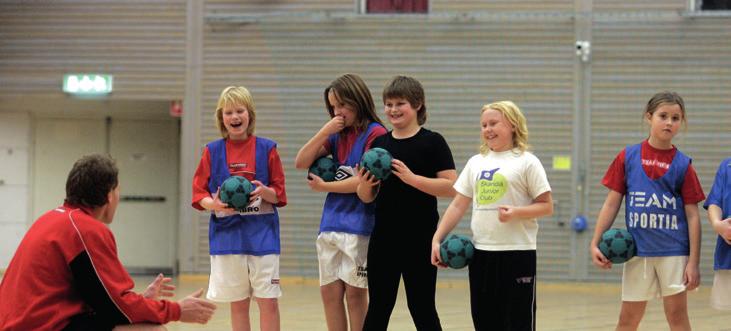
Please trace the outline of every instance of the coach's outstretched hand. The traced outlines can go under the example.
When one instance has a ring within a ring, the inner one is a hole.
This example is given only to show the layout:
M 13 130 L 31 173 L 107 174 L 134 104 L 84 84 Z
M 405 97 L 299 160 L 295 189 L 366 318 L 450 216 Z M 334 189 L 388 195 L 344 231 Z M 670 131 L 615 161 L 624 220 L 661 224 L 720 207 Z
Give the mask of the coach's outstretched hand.
M 174 295 L 175 286 L 168 283 L 172 282 L 172 278 L 164 277 L 161 272 L 146 289 L 143 293 L 143 296 L 146 298 L 156 300 L 162 297 L 170 297 Z
M 216 305 L 212 303 L 200 298 L 204 289 L 200 289 L 178 302 L 181 309 L 180 322 L 206 324 L 211 318 L 216 308 Z

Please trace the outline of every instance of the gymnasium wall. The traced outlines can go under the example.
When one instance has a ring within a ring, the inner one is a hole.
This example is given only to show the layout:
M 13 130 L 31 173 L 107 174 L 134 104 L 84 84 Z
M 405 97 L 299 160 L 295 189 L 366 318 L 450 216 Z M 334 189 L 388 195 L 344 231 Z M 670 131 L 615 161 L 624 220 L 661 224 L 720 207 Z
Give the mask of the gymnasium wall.
M 709 193 L 718 165 L 724 158 L 731 157 L 731 118 L 728 114 L 731 101 L 731 48 L 731 18 L 722 18 L 670 16 L 666 18 L 622 17 L 609 15 L 596 18 L 592 34 L 594 38 L 591 95 L 592 104 L 591 139 L 592 151 L 589 174 L 591 218 L 595 218 L 608 191 L 599 183 L 612 160 L 624 146 L 636 143 L 648 136 L 648 126 L 642 121 L 642 113 L 647 102 L 654 93 L 664 90 L 677 91 L 686 101 L 687 128 L 672 140 L 679 149 L 691 157 L 705 193 Z M 701 202 L 701 226 L 702 230 L 701 273 L 705 280 L 711 280 L 716 235 L 709 224 Z M 606 279 L 608 275 L 591 267 L 588 278 L 593 280 Z M 614 224 L 621 224 L 624 219 L 624 208 L 622 208 Z M 620 276 L 621 270 L 612 272 L 612 280 Z
M 212 117 L 218 95 L 225 86 L 233 84 L 244 85 L 252 91 L 257 107 L 257 133 L 275 139 L 287 174 L 288 207 L 280 209 L 282 244 L 281 267 L 283 275 L 317 276 L 315 242 L 325 194 L 312 192 L 306 184 L 305 172 L 294 168 L 294 158 L 298 150 L 327 120 L 323 98 L 323 89 L 340 74 L 350 72 L 359 74 L 365 79 L 374 96 L 378 111 L 382 115 L 381 91 L 388 79 L 397 74 L 411 75 L 423 82 L 426 92 L 429 118 L 425 126 L 443 134 L 450 145 L 459 171 L 479 147 L 479 117 L 481 105 L 500 100 L 515 100 L 528 116 L 532 142 L 536 154 L 545 164 L 557 200 L 555 216 L 542 220 L 540 247 L 541 257 L 540 273 L 551 278 L 564 278 L 571 272 L 570 233 L 564 220 L 571 208 L 569 171 L 552 170 L 553 155 L 571 155 L 571 130 L 573 91 L 573 24 L 568 15 L 539 14 L 528 17 L 483 13 L 471 19 L 461 20 L 449 16 L 399 15 L 371 16 L 354 14 L 331 17 L 304 15 L 296 9 L 273 16 L 229 15 L 224 20 L 214 8 L 220 8 L 221 2 L 207 2 L 206 24 L 203 40 L 203 104 L 200 146 L 218 137 Z M 207 215 L 200 214 L 196 268 L 202 271 L 208 270 L 207 245 Z M 435 2 L 433 6 L 448 10 L 460 9 L 455 5 Z M 459 232 L 469 232 L 468 215 L 459 227 Z M 445 209 L 449 200 L 440 198 L 440 212 Z M 227 7 L 234 13 L 244 11 L 233 7 Z M 290 8 L 285 1 L 277 9 Z M 416 224 L 420 220 L 402 220 Z M 449 271 L 446 275 L 462 275 Z
M 28 1 L 6 0 L 0 2 L 0 96 L 62 97 L 61 87 L 63 75 L 69 73 L 102 73 L 114 75 L 114 92 L 108 97 L 114 99 L 159 100 L 180 100 L 184 97 L 185 81 L 185 48 L 186 0 L 141 0 L 119 1 L 69 0 L 54 1 L 48 0 Z
M 31 156 L 30 134 L 31 136 L 30 118 L 27 113 L 17 112 L 6 109 L 0 112 L 0 204 L 3 204 L 0 208 L 0 270 L 5 269 L 11 260 L 12 256 L 27 228 L 28 224 L 30 206 L 29 202 L 31 182 L 30 176 Z
M 450 145 L 459 172 L 479 144 L 478 112 L 483 104 L 504 99 L 514 100 L 527 115 L 533 149 L 547 170 L 556 203 L 554 216 L 540 220 L 538 274 L 543 279 L 574 280 L 619 280 L 619 268 L 607 273 L 592 268 L 587 247 L 591 232 L 575 233 L 568 226 L 576 206 L 572 172 L 553 168 L 553 157 L 571 156 L 577 142 L 590 142 L 590 156 L 572 163 L 587 165 L 588 213 L 590 231 L 607 191 L 599 183 L 611 159 L 627 144 L 638 142 L 648 134 L 641 121 L 642 108 L 653 92 L 674 89 L 686 98 L 689 127 L 674 142 L 691 157 L 707 193 L 720 160 L 731 154 L 728 145 L 731 116 L 726 116 L 731 80 L 731 16 L 706 17 L 690 12 L 685 0 L 641 1 L 593 1 L 592 11 L 574 12 L 575 0 L 519 1 L 432 0 L 429 15 L 359 15 L 357 0 L 266 1 L 210 0 L 203 5 L 201 105 L 196 111 L 196 159 L 182 161 L 195 164 L 205 143 L 218 137 L 211 118 L 218 94 L 227 85 L 245 85 L 252 91 L 258 109 L 257 133 L 277 140 L 287 176 L 288 206 L 281 209 L 283 275 L 316 276 L 317 268 L 314 246 L 324 195 L 311 192 L 304 181 L 305 173 L 293 168 L 295 152 L 327 121 L 322 91 L 339 73 L 359 73 L 367 82 L 379 107 L 382 85 L 395 74 L 413 75 L 425 85 L 429 115 L 426 127 L 442 133 Z M 186 20 L 187 1 L 175 0 L 104 2 L 87 0 L 47 1 L 8 1 L 0 1 L 0 97 L 64 97 L 59 88 L 64 72 L 107 72 L 115 75 L 115 92 L 108 98 L 124 100 L 182 100 L 186 90 Z M 208 273 L 207 214 L 195 213 L 193 237 L 178 239 L 195 247 L 191 256 L 194 272 Z M 5 128 L 31 127 L 32 118 L 0 109 L 0 156 L 6 148 L 33 149 L 27 134 L 4 136 Z M 710 277 L 714 236 L 701 209 L 703 236 L 701 273 L 707 281 Z M 591 36 L 592 52 L 590 63 L 578 65 L 574 45 L 578 35 Z M 574 111 L 582 73 L 588 77 L 590 108 Z M 589 113 L 589 135 L 574 137 L 574 119 L 579 112 Z M 1 170 L 27 176 L 27 166 L 20 162 Z M 14 248 L 0 245 L 0 267 L 11 258 Z M 0 215 L 0 226 L 27 214 Z M 579 26 L 576 20 L 591 13 L 589 28 Z M 469 232 L 468 214 L 457 231 Z M 444 272 L 445 277 L 463 277 L 462 272 Z M 440 211 L 445 210 L 448 200 L 440 200 Z M 621 211 L 614 225 L 623 224 Z M 0 186 L 0 195 L 10 186 Z

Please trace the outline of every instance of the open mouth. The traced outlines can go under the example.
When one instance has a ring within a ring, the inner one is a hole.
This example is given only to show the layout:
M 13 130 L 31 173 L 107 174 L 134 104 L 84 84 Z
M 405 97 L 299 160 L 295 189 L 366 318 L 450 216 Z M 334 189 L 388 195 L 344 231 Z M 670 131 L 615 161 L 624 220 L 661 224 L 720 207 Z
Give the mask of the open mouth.
M 242 123 L 232 123 L 229 125 L 233 128 L 238 128 L 242 126 Z

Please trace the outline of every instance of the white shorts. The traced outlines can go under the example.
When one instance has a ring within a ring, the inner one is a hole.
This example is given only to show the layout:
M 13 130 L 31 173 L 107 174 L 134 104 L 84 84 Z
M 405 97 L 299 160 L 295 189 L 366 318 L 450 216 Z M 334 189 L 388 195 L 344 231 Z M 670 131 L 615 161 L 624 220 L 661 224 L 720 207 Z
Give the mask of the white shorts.
M 318 235 L 316 242 L 316 246 L 318 255 L 320 282 L 321 286 L 331 283 L 339 279 L 352 286 L 362 288 L 367 288 L 367 255 L 369 240 L 369 236 L 365 236 L 339 232 L 323 232 Z
M 279 272 L 279 255 L 275 254 L 261 256 L 245 255 L 211 255 L 211 272 L 208 291 L 206 297 L 210 300 L 218 302 L 232 302 L 244 300 L 252 296 L 260 298 L 277 298 L 281 296 Z
M 711 295 L 710 299 L 711 303 L 711 307 L 720 310 L 731 310 L 731 270 L 716 270 L 714 274 L 713 286 L 711 291 Z
M 688 257 L 680 256 L 643 257 L 637 256 L 624 263 L 622 282 L 622 301 L 638 302 L 677 294 L 686 290 L 683 279 Z

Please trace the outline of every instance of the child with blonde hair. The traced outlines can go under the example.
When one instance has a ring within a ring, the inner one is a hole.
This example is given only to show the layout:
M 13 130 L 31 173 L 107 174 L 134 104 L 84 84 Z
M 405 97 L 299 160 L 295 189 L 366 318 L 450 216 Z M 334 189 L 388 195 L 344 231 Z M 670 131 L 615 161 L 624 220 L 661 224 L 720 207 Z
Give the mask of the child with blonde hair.
M 229 86 L 222 91 L 217 104 L 214 120 L 222 138 L 206 145 L 193 179 L 193 189 L 192 206 L 197 209 L 210 211 L 209 234 L 211 269 L 207 298 L 213 301 L 231 303 L 232 326 L 234 330 L 250 330 L 249 310 L 251 297 L 255 297 L 259 307 L 261 330 L 280 330 L 278 299 L 281 295 L 279 271 L 280 239 L 278 208 L 286 205 L 285 176 L 275 141 L 254 135 L 256 119 L 255 106 L 250 92 L 244 87 Z M 243 176 L 256 186 L 250 197 L 250 205 L 259 208 L 246 208 L 246 212 L 236 212 L 217 197 L 221 184 L 231 176 Z
M 480 119 L 482 145 L 478 154 L 471 157 L 454 185 L 457 194 L 445 212 L 432 240 L 431 261 L 435 266 L 446 267 L 440 258 L 439 244 L 457 224 L 471 204 L 472 208 L 471 226 L 475 251 L 469 267 L 469 277 L 472 318 L 475 330 L 535 330 L 536 294 L 536 244 L 538 228 L 537 218 L 551 215 L 553 211 L 551 190 L 545 171 L 538 158 L 528 151 L 528 132 L 526 120 L 519 108 L 511 101 L 502 101 L 483 106 Z

